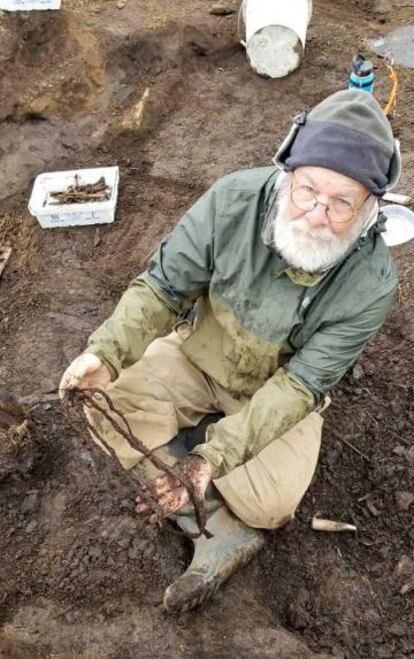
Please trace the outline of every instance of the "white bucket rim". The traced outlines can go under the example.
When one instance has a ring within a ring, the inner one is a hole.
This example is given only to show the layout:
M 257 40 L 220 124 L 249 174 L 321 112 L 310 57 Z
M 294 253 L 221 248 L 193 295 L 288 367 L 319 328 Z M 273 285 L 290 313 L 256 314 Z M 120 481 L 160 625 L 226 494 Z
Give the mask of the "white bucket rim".
M 269 0 L 244 0 L 241 10 L 244 14 L 245 24 L 246 43 L 247 45 L 252 37 L 265 27 L 274 26 L 286 27 L 296 34 L 305 49 L 307 29 L 311 19 L 313 6 L 311 0 L 289 0 L 289 2 L 277 2 L 269 3 Z M 306 18 L 303 14 L 306 7 L 307 13 Z

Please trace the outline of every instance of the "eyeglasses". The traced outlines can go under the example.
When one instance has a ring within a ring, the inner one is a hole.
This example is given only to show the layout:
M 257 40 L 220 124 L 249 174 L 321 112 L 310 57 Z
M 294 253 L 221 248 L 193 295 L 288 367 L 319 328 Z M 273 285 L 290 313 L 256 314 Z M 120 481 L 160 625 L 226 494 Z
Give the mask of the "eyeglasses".
M 326 207 L 326 213 L 330 221 L 334 223 L 345 223 L 351 221 L 355 215 L 359 212 L 371 194 L 369 193 L 360 206 L 356 209 L 347 201 L 337 197 L 330 200 L 328 204 L 319 201 L 315 191 L 310 187 L 302 185 L 293 187 L 293 174 L 292 176 L 290 194 L 292 202 L 298 209 L 309 212 L 314 210 L 318 205 L 322 205 Z

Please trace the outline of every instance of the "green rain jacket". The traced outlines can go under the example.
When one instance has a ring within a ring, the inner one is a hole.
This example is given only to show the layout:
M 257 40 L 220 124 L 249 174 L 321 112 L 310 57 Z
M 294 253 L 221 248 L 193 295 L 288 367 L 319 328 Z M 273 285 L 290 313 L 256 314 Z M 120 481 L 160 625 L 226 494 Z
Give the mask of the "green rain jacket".
M 195 303 L 196 314 L 192 332 L 181 348 L 190 360 L 234 395 L 246 402 L 239 413 L 226 417 L 208 427 L 206 444 L 196 447 L 195 452 L 209 459 L 215 477 L 223 476 L 253 457 L 267 445 L 311 412 L 359 356 L 365 345 L 381 326 L 392 301 L 398 278 L 389 251 L 375 226 L 340 263 L 324 273 L 312 274 L 292 269 L 267 245 L 266 232 L 269 210 L 275 200 L 278 170 L 266 167 L 234 173 L 219 180 L 187 212 L 170 235 L 162 241 L 147 270 L 133 280 L 110 318 L 90 336 L 88 348 L 110 368 L 113 378 L 140 359 L 150 342 L 173 327 L 179 315 Z

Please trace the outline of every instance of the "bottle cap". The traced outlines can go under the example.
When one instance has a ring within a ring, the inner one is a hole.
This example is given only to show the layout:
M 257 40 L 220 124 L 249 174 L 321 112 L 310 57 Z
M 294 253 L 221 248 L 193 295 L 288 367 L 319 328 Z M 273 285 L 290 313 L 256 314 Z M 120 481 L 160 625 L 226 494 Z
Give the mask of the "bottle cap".
M 353 72 L 356 76 L 361 77 L 365 77 L 369 75 L 373 72 L 373 65 L 372 61 L 365 59 L 362 55 L 358 54 L 353 57 L 352 66 L 353 64 Z

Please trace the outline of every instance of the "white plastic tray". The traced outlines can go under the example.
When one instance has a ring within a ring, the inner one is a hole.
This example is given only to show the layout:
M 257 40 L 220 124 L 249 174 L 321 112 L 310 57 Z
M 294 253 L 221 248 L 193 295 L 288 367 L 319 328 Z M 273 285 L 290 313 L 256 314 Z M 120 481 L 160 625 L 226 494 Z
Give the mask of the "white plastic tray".
M 43 10 L 55 10 L 60 9 L 61 4 L 61 0 L 0 0 L 0 10 L 13 11 L 20 11 Z
M 103 223 L 110 223 L 114 221 L 118 190 L 119 174 L 119 167 L 109 167 L 64 171 L 58 172 L 44 173 L 38 176 L 35 181 L 28 207 L 31 214 L 36 217 L 43 228 L 61 227 L 83 225 L 91 225 Z M 77 175 L 80 184 L 95 183 L 102 175 L 111 189 L 110 200 L 73 204 L 58 205 L 51 203 L 50 192 L 64 190 L 70 185 L 75 184 L 75 175 Z

